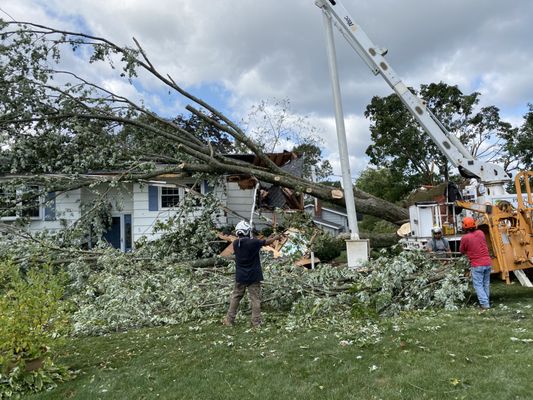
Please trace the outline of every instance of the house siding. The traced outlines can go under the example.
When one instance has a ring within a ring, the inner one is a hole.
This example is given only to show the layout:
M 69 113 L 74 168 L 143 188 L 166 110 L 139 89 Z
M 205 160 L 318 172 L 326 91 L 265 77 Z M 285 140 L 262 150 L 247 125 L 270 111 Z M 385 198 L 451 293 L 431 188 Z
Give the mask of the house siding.
M 30 232 L 37 232 L 47 230 L 51 232 L 59 231 L 62 227 L 71 225 L 81 218 L 83 206 L 89 204 L 101 194 L 106 196 L 109 200 L 112 216 L 131 214 L 132 236 L 133 243 L 144 237 L 151 241 L 160 237 L 160 233 L 154 233 L 154 226 L 159 221 L 164 222 L 177 213 L 179 209 L 149 210 L 149 184 L 135 184 L 123 184 L 111 188 L 104 184 L 89 189 L 83 188 L 60 194 L 55 198 L 55 206 L 54 210 L 48 210 L 47 215 L 56 215 L 54 220 L 44 220 L 45 206 L 41 208 L 42 219 L 31 221 L 29 227 Z M 230 182 L 219 185 L 211 189 L 228 211 L 221 213 L 217 222 L 218 226 L 235 225 L 242 219 L 249 220 L 253 201 L 254 189 L 241 190 L 236 182 Z M 254 224 L 258 230 L 270 225 L 273 218 L 279 223 L 280 217 L 275 217 L 271 211 L 262 211 L 262 218 L 254 214 Z M 178 180 L 176 184 L 184 184 L 189 182 Z M 158 198 L 158 208 L 160 207 Z
M 330 211 L 327 209 L 323 208 L 320 218 L 325 221 L 344 227 L 343 231 L 349 233 L 348 220 L 346 215 L 341 215 L 338 213 Z M 320 225 L 321 229 L 335 236 L 342 232 L 334 228 L 323 225 Z M 304 208 L 305 212 L 313 216 L 314 217 L 314 205 L 306 205 Z
M 348 224 L 347 217 L 336 213 L 331 212 L 327 210 L 323 209 L 322 212 L 322 219 L 345 227 L 345 229 L 348 229 Z
M 254 195 L 254 189 L 241 189 L 237 183 L 233 182 L 228 182 L 226 188 L 227 195 L 226 200 L 227 207 L 234 213 L 228 213 L 227 222 L 228 225 L 236 225 L 239 221 L 244 220 L 249 221 L 253 205 Z M 259 210 L 255 209 L 261 213 L 259 214 L 254 213 L 253 218 L 254 227 L 258 230 L 278 224 L 282 221 L 282 216 L 278 213 L 267 210 Z
M 80 211 L 81 189 L 79 189 L 57 195 L 55 203 L 55 220 L 47 221 L 43 219 L 31 221 L 28 228 L 31 233 L 34 233 L 46 230 L 50 232 L 55 232 L 62 228 L 63 224 L 69 226 L 79 219 L 81 215 Z M 40 212 L 44 213 L 44 206 Z
M 335 236 L 339 234 L 339 232 L 335 229 L 325 226 L 321 226 L 321 229 L 325 232 L 331 235 L 331 236 Z
M 145 236 L 148 240 L 153 240 L 158 238 L 162 235 L 154 232 L 154 227 L 157 222 L 165 222 L 169 218 L 177 214 L 178 208 L 173 209 L 157 210 L 149 211 L 149 185 L 133 184 L 132 208 L 133 240 L 134 242 Z M 214 190 L 215 194 L 222 202 L 222 204 L 226 204 L 225 194 L 223 188 L 217 186 Z M 221 216 L 217 222 L 218 224 L 223 225 L 227 224 L 226 216 Z
M 148 185 L 133 184 L 133 209 L 132 213 L 133 225 L 133 238 L 134 242 L 145 236 L 150 240 L 159 238 L 160 234 L 152 232 L 156 222 L 163 221 L 176 214 L 176 210 L 161 210 L 149 211 L 149 190 Z
M 119 186 L 110 188 L 106 185 L 100 185 L 95 187 L 90 190 L 83 188 L 81 190 L 81 205 L 87 204 L 98 198 L 100 195 L 104 194 L 109 200 L 111 207 L 111 211 L 113 214 L 126 213 L 130 213 L 133 209 L 133 201 L 132 190 L 133 184 L 122 184 Z
M 249 220 L 250 218 L 253 201 L 254 189 L 240 189 L 238 183 L 234 182 L 228 182 L 226 188 L 227 198 L 226 196 L 227 207 L 234 212 L 229 214 L 228 213 L 227 222 L 230 225 L 236 225 L 240 220 L 244 219 Z M 237 215 L 232 214 L 234 213 L 239 214 Z

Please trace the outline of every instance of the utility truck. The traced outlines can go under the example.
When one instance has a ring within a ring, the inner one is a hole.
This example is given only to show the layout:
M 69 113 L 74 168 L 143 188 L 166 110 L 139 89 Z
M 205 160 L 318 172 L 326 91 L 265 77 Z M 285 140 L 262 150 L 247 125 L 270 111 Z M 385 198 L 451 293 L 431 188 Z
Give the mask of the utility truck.
M 462 176 L 470 179 L 470 183 L 463 192 L 448 190 L 446 199 L 442 202 L 423 202 L 410 207 L 410 223 L 403 228 L 404 242 L 407 247 L 422 247 L 431 237 L 432 226 L 440 226 L 451 243 L 457 245 L 460 240 L 462 231 L 461 221 L 464 216 L 469 215 L 476 219 L 478 227 L 484 231 L 491 251 L 492 259 L 492 273 L 499 273 L 502 279 L 509 283 L 511 279 L 509 275 L 512 270 L 523 285 L 532 285 L 522 270 L 533 267 L 533 203 L 531 185 L 533 178 L 533 172 L 529 171 L 518 173 L 514 179 L 517 194 L 508 194 L 504 188 L 512 179 L 500 165 L 476 159 L 465 147 L 454 134 L 449 132 L 420 98 L 413 94 L 398 76 L 386 59 L 387 50 L 376 46 L 338 0 L 317 0 L 315 3 L 340 32 L 348 43 L 363 60 L 374 74 L 381 76 L 399 97 L 406 107 L 454 167 L 457 167 Z

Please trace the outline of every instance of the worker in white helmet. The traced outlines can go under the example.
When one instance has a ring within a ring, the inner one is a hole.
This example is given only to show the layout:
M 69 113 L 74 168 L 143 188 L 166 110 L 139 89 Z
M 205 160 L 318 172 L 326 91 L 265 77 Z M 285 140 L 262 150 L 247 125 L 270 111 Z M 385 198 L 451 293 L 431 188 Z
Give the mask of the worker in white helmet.
M 426 246 L 426 250 L 429 252 L 435 253 L 437 256 L 443 258 L 451 256 L 451 251 L 449 243 L 447 239 L 443 237 L 441 227 L 435 225 L 432 229 L 432 238 L 427 242 Z
M 240 221 L 235 228 L 235 232 L 238 237 L 233 243 L 233 247 L 236 263 L 235 283 L 233 291 L 230 297 L 230 305 L 226 316 L 223 321 L 224 325 L 230 326 L 234 324 L 239 304 L 247 288 L 252 310 L 252 327 L 259 327 L 261 324 L 261 283 L 263 277 L 259 253 L 261 247 L 270 244 L 279 239 L 283 235 L 278 235 L 269 239 L 263 240 L 251 237 L 251 225 L 245 221 Z

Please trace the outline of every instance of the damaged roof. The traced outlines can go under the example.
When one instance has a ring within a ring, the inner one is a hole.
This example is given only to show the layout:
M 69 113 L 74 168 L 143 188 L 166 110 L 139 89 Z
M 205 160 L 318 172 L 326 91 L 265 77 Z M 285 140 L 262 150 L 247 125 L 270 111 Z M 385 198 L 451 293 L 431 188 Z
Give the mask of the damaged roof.
M 277 208 L 303 210 L 303 195 L 299 194 L 295 194 L 293 190 L 262 181 L 260 181 L 260 187 L 258 203 L 259 208 L 273 209 Z M 293 152 L 285 151 L 281 153 L 268 153 L 267 156 L 277 165 L 290 174 L 300 177 L 303 175 L 303 167 L 304 159 Z M 254 189 L 258 181 L 254 176 L 240 174 L 238 175 L 232 175 L 228 177 L 228 181 L 238 183 L 240 188 L 244 190 Z M 236 154 L 234 155 L 225 155 L 228 157 L 240 160 L 258 166 L 265 166 L 263 162 L 258 157 L 253 154 Z
M 282 167 L 283 166 L 292 160 L 299 158 L 295 152 L 284 151 L 280 153 L 266 153 L 266 156 L 278 166 Z M 224 154 L 225 157 L 236 159 L 242 161 L 258 166 L 263 167 L 267 165 L 254 154 Z

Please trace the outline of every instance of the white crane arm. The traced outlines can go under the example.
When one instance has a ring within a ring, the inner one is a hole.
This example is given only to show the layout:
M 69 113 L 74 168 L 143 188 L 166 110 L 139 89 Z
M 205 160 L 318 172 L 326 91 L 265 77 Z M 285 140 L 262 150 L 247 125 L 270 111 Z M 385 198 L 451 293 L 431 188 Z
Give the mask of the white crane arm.
M 375 75 L 380 74 L 383 78 L 399 97 L 407 108 L 442 152 L 454 166 L 458 168 L 462 175 L 469 177 L 476 177 L 488 187 L 500 186 L 503 191 L 503 184 L 511 179 L 502 167 L 492 163 L 476 160 L 462 144 L 455 135 L 449 133 L 428 108 L 420 98 L 413 94 L 397 75 L 384 57 L 388 51 L 375 46 L 360 26 L 355 23 L 353 19 L 341 3 L 335 0 L 316 0 L 315 4 L 330 18 L 349 44 L 364 61 Z

